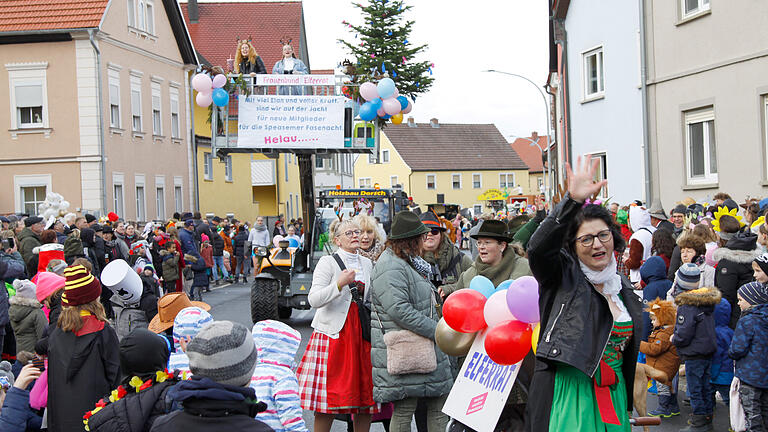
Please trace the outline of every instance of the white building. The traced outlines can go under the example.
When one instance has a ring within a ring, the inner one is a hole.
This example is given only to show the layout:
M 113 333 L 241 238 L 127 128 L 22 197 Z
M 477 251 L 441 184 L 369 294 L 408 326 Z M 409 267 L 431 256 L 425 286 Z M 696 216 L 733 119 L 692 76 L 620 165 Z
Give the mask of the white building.
M 351 154 L 317 154 L 314 158 L 314 182 L 315 196 L 318 196 L 318 191 L 329 189 L 335 189 L 337 185 L 343 188 L 354 188 L 354 159 L 355 155 Z

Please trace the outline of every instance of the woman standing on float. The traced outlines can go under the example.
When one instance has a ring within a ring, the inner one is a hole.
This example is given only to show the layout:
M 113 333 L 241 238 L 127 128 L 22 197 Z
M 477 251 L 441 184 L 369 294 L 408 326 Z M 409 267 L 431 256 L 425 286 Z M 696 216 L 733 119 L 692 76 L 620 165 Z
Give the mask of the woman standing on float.
M 552 431 L 630 431 L 629 413 L 632 409 L 632 389 L 642 326 L 641 312 L 642 305 L 628 281 L 617 274 L 614 250 L 622 251 L 625 243 L 609 212 L 600 205 L 584 205 L 586 199 L 598 192 L 607 182 L 593 182 L 598 160 L 579 157 L 574 171 L 567 165 L 568 193 L 537 230 L 529 244 L 529 261 L 532 272 L 540 284 L 540 298 L 541 332 L 537 349 L 537 362 L 528 402 L 529 418 L 528 430 L 545 430 L 544 424 Z

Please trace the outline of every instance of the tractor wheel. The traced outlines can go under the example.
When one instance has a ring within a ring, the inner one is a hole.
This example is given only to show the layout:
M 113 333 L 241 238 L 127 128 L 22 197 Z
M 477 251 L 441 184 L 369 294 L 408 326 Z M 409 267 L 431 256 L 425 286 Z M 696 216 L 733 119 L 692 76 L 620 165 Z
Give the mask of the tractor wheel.
M 278 306 L 278 315 L 280 319 L 287 319 L 291 317 L 293 308 L 286 306 Z
M 278 281 L 270 279 L 266 279 L 256 278 L 251 288 L 251 316 L 254 323 L 264 320 L 271 319 L 278 319 L 278 307 L 277 303 L 278 293 Z

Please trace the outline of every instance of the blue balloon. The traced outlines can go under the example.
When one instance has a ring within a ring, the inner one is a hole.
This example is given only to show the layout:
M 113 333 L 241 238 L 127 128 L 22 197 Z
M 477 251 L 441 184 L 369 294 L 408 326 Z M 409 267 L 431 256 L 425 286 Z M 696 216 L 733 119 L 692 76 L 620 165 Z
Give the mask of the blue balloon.
M 483 276 L 474 276 L 470 282 L 469 288 L 479 292 L 488 298 L 495 292 L 495 288 L 492 281 L 490 281 L 487 277 Z
M 388 114 L 386 114 L 382 117 L 381 117 L 382 119 L 387 120 L 391 118 L 392 116 Z
M 382 99 L 380 98 L 375 98 L 370 101 L 369 101 L 375 108 L 377 110 L 382 107 L 383 103 Z
M 496 286 L 496 291 L 500 291 L 508 289 L 510 285 L 514 282 L 514 279 L 504 280 L 497 288 Z
M 229 96 L 226 90 L 222 88 L 215 88 L 212 93 L 212 99 L 214 104 L 219 107 L 227 106 L 229 100 Z
M 360 118 L 364 121 L 370 121 L 376 118 L 377 114 L 377 109 L 370 102 L 366 102 L 360 107 L 359 114 Z
M 401 110 L 403 110 L 407 108 L 408 104 L 408 99 L 404 96 L 401 95 L 397 97 L 397 99 L 400 103 L 401 107 Z
M 299 241 L 293 238 L 289 239 L 289 247 L 293 247 L 297 248 L 300 246 Z
M 394 94 L 395 90 L 395 85 L 394 81 L 390 78 L 385 78 L 378 82 L 377 86 L 378 94 L 382 99 L 386 99 L 390 97 Z

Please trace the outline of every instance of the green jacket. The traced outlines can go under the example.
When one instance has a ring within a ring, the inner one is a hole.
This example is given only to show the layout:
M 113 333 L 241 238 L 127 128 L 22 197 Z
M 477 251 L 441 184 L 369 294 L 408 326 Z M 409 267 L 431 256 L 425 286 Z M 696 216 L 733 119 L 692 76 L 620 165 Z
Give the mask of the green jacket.
M 528 260 L 518 255 L 512 248 L 508 246 L 503 253 L 501 262 L 497 265 L 491 266 L 483 263 L 478 256 L 472 266 L 461 275 L 457 283 L 451 286 L 442 287 L 446 295 L 457 290 L 469 287 L 471 281 L 475 276 L 480 275 L 487 277 L 497 286 L 506 280 L 532 275 L 528 262 Z
M 525 224 L 514 234 L 513 241 L 521 244 L 527 252 L 528 243 L 533 234 L 537 229 L 540 224 L 546 216 L 546 211 L 543 210 L 538 212 L 534 217 Z
M 452 243 L 447 235 L 443 235 L 441 243 L 436 254 L 432 252 L 426 252 L 423 258 L 432 265 L 437 265 L 440 271 L 443 285 L 454 284 L 458 281 L 459 276 L 465 271 L 472 266 L 472 261 L 471 257 L 463 253 Z
M 39 236 L 28 227 L 25 227 L 19 235 L 19 244 L 18 251 L 22 256 L 27 268 L 27 274 L 31 276 L 35 275 L 37 272 L 38 256 L 34 252 L 34 248 L 41 246 L 41 242 Z
M 387 354 L 381 327 L 387 332 L 401 330 L 408 330 L 434 341 L 438 315 L 434 305 L 434 293 L 432 284 L 413 269 L 410 264 L 393 254 L 388 248 L 382 253 L 373 270 L 371 278 L 372 328 L 371 356 L 373 369 L 374 399 L 378 402 L 387 402 L 396 401 L 411 397 L 436 397 L 448 394 L 452 388 L 453 382 L 448 356 L 435 345 L 437 364 L 436 370 L 428 374 L 390 375 L 387 371 Z
M 16 351 L 25 351 L 34 352 L 36 342 L 41 338 L 48 323 L 44 313 L 41 308 L 41 304 L 34 299 L 22 298 L 17 295 L 10 299 L 9 314 L 10 321 L 16 340 Z

